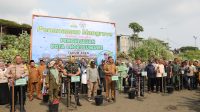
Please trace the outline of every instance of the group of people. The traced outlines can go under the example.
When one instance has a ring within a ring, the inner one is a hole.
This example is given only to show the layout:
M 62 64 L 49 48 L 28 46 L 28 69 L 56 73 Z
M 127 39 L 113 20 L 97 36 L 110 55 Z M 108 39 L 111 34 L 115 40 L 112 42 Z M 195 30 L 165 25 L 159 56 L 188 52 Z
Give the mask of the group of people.
M 74 56 L 71 56 L 70 60 L 66 62 L 60 59 L 53 59 L 46 63 L 42 58 L 38 66 L 33 59 L 28 63 L 23 63 L 22 57 L 19 55 L 17 55 L 14 60 L 13 64 L 6 64 L 1 58 L 0 63 L 0 105 L 10 104 L 10 112 L 16 111 L 15 107 L 18 102 L 20 105 L 20 110 L 24 112 L 26 111 L 24 106 L 26 101 L 26 94 L 31 102 L 34 98 L 34 91 L 36 94 L 36 99 L 41 100 L 43 99 L 43 95 L 46 91 L 49 96 L 49 104 L 55 104 L 59 102 L 63 94 L 66 94 L 66 91 L 70 88 L 70 94 L 75 95 L 75 101 L 78 106 L 82 106 L 79 99 L 79 93 L 81 89 L 85 91 L 87 87 L 88 100 L 92 102 L 92 100 L 96 94 L 97 89 L 101 82 L 105 86 L 107 87 L 103 88 L 108 91 L 111 89 L 114 91 L 112 84 L 111 77 L 112 75 L 116 74 L 116 67 L 114 61 L 111 56 L 108 58 L 108 62 L 102 61 L 106 66 L 102 65 L 101 72 L 102 77 L 99 74 L 100 68 L 97 67 L 95 61 L 91 60 L 88 65 L 83 59 L 78 63 Z M 84 84 L 79 84 L 83 81 L 77 82 L 71 82 L 71 77 L 83 75 L 84 71 L 87 71 L 85 80 L 88 83 Z M 107 93 L 107 100 L 113 99 L 114 95 L 112 98 L 109 98 L 109 93 Z M 103 78 L 106 82 L 108 83 L 103 82 Z M 67 89 L 63 91 L 63 88 Z M 70 86 L 68 87 L 69 82 Z M 84 85 L 86 86 L 84 89 Z
M 117 90 L 121 92 L 127 87 L 130 89 L 135 88 L 137 96 L 144 96 L 145 90 L 145 83 L 147 79 L 148 93 L 157 92 L 165 92 L 166 87 L 170 86 L 178 90 L 185 88 L 191 90 L 196 89 L 199 84 L 200 76 L 200 63 L 197 61 L 181 61 L 176 58 L 172 61 L 168 61 L 161 59 L 151 59 L 147 62 L 149 63 L 143 62 L 139 57 L 132 62 L 126 62 L 119 60 L 115 63 L 114 59 L 110 57 L 106 60 L 102 60 L 101 65 L 96 65 L 95 60 L 86 61 L 83 57 L 79 62 L 74 56 L 71 56 L 70 60 L 66 62 L 60 59 L 53 59 L 47 63 L 45 60 L 41 59 L 38 67 L 33 59 L 27 64 L 23 63 L 23 61 L 20 55 L 16 55 L 13 65 L 9 63 L 5 64 L 3 60 L 0 60 L 0 105 L 4 105 L 10 103 L 10 110 L 11 112 L 15 111 L 15 105 L 19 102 L 21 111 L 26 112 L 24 107 L 27 93 L 30 102 L 34 99 L 34 91 L 36 94 L 36 99 L 41 100 L 43 99 L 43 94 L 47 92 L 49 96 L 49 104 L 57 104 L 65 93 L 71 94 L 75 96 L 75 102 L 78 106 L 82 106 L 79 99 L 79 93 L 87 94 L 88 101 L 93 101 L 94 97 L 97 93 L 97 89 L 101 88 L 105 95 L 107 101 L 110 102 L 115 100 L 115 91 Z M 71 82 L 71 77 L 79 76 L 81 80 L 78 82 Z M 118 80 L 113 82 L 112 78 L 114 76 L 118 76 Z M 22 84 L 17 85 L 16 82 L 23 81 L 23 80 L 27 81 Z

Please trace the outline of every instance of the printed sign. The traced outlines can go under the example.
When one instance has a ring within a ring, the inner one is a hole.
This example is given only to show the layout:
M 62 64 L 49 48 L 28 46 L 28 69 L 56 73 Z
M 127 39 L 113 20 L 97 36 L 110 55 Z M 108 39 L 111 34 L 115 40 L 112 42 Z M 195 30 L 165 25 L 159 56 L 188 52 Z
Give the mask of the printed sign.
M 115 25 L 114 23 L 102 22 L 90 21 L 86 20 L 72 19 L 52 17 L 40 16 L 35 16 L 37 15 L 33 16 L 32 32 L 31 47 L 31 55 L 32 59 L 38 62 L 40 58 L 46 59 L 47 60 L 53 58 L 60 58 L 65 59 L 67 60 L 70 56 L 74 56 L 80 58 L 92 59 L 96 61 L 97 64 L 100 64 L 101 60 L 107 60 L 108 57 L 111 56 L 115 59 L 116 59 L 116 40 Z

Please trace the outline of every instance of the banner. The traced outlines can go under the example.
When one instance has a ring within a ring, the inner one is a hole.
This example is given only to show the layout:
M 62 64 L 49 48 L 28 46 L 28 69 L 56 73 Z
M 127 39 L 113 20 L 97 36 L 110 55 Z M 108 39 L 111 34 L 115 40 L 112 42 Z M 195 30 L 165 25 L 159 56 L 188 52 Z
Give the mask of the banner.
M 41 58 L 48 60 L 48 59 L 55 58 L 62 58 L 63 60 L 67 60 L 70 56 L 74 56 L 80 59 L 81 58 L 92 59 L 96 61 L 96 63 L 100 64 L 101 60 L 107 60 L 108 56 L 112 56 L 115 60 L 116 58 L 116 40 L 115 25 L 114 23 L 102 22 L 90 21 L 86 20 L 72 19 L 52 17 L 42 16 L 35 16 L 37 15 L 33 16 L 32 34 L 31 45 L 31 58 L 37 62 Z

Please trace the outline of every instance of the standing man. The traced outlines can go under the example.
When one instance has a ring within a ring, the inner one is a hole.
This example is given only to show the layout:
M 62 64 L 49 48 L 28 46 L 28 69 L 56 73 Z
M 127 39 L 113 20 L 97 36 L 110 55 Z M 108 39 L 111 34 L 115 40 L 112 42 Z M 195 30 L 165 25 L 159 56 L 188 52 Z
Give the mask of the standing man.
M 88 101 L 92 101 L 92 97 L 96 96 L 97 89 L 99 84 L 99 76 L 98 71 L 95 65 L 95 62 L 93 61 L 91 61 L 90 66 L 87 70 L 87 75 L 88 89 Z
M 40 59 L 40 65 L 38 67 L 39 73 L 42 78 L 43 80 L 44 78 L 44 73 L 46 69 L 46 65 L 44 60 L 42 59 Z M 40 86 L 41 86 L 42 85 L 42 81 L 41 79 Z M 40 88 L 41 88 L 42 87 L 40 87 Z
M 98 66 L 98 71 L 100 79 L 100 84 L 103 85 L 104 91 L 105 93 L 106 91 L 106 87 L 105 74 L 104 69 L 103 69 L 105 65 L 105 60 L 102 60 L 101 64 Z
M 148 91 L 149 93 L 154 92 L 154 87 L 156 75 L 155 66 L 154 68 L 153 61 L 151 60 L 149 60 L 149 63 L 146 67 L 147 74 L 148 80 L 148 85 L 147 83 L 148 87 Z
M 16 55 L 15 58 L 15 63 L 11 65 L 8 68 L 6 72 L 6 76 L 9 77 L 10 87 L 10 111 L 13 111 L 11 110 L 16 108 L 15 107 L 17 99 L 17 94 L 19 94 L 20 110 L 22 110 L 22 112 L 26 112 L 24 106 L 26 97 L 25 90 L 25 85 L 22 85 L 18 86 L 14 85 L 14 82 L 19 79 L 24 78 L 26 76 L 28 76 L 28 72 L 27 67 L 23 65 L 21 56 L 20 55 Z M 14 87 L 14 99 L 13 98 L 12 95 L 13 91 L 12 87 Z M 15 105 L 12 105 L 12 101 L 14 100 L 14 104 Z M 19 90 L 22 89 L 22 92 Z M 22 99 L 21 97 L 22 95 Z
M 141 73 L 144 69 L 144 64 L 143 66 L 142 62 L 140 58 L 136 58 L 135 63 L 133 63 L 133 69 L 132 67 L 134 75 L 136 76 L 136 81 L 138 82 L 137 86 L 138 85 L 137 89 L 138 87 L 138 96 L 144 96 L 144 78 L 142 78 Z
M 57 68 L 56 61 L 52 60 L 54 61 L 51 61 L 48 65 L 48 70 L 45 81 L 46 87 L 48 88 L 48 92 L 49 96 L 50 105 L 54 103 L 55 101 L 59 101 L 59 95 L 58 97 L 59 92 L 60 80 L 59 70 Z
M 162 78 L 165 71 L 163 63 L 163 61 L 164 60 L 160 59 L 159 58 L 158 63 L 155 69 L 156 69 L 156 91 L 158 94 L 160 90 L 161 93 L 163 90 L 163 79 Z
M 112 82 L 112 76 L 115 75 L 116 75 L 116 64 L 115 66 L 113 58 L 109 56 L 108 59 L 108 61 L 105 65 L 104 69 L 106 82 L 106 98 L 108 101 L 109 103 L 110 101 L 110 94 L 109 96 L 111 90 L 111 98 L 114 102 L 115 98 L 115 89 L 114 91 L 115 87 L 114 88 L 115 84 L 115 83 Z
M 75 61 L 76 61 L 74 56 L 72 56 L 69 63 L 65 68 L 67 73 L 68 78 L 72 79 L 70 78 L 73 76 L 79 76 L 81 73 L 81 71 L 78 65 Z M 82 106 L 79 100 L 79 88 L 80 84 L 74 84 L 78 82 L 71 82 L 71 90 L 73 94 L 74 94 L 76 98 L 75 97 L 76 101 L 76 102 L 78 106 Z M 75 88 L 76 90 L 78 92 L 75 92 Z
M 35 65 L 35 64 L 34 60 L 32 60 L 30 61 L 29 72 L 29 77 L 28 81 L 30 85 L 28 90 L 30 91 L 29 94 L 29 100 L 32 101 L 33 99 L 34 90 L 35 90 L 37 95 L 37 99 L 42 100 L 41 95 L 41 86 L 42 74 L 41 76 L 38 69 Z
M 171 69 L 171 73 L 169 74 L 172 74 L 172 81 L 175 88 L 176 89 L 178 89 L 179 85 L 180 77 L 179 78 L 180 67 L 177 57 L 176 59 L 175 57 L 174 62 L 171 66 L 172 66 Z
M 193 90 L 194 88 L 194 78 L 195 76 L 194 75 L 196 71 L 196 70 L 195 66 L 194 66 L 192 61 L 189 61 L 189 67 L 187 69 L 187 78 L 188 90 Z

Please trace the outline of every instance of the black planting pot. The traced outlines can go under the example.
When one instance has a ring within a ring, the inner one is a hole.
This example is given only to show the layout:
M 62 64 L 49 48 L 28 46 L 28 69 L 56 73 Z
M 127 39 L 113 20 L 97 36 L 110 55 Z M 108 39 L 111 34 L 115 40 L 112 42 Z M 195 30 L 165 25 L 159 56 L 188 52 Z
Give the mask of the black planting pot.
M 169 94 L 173 93 L 174 89 L 173 86 L 166 86 L 167 90 L 167 91 Z
M 49 104 L 49 112 L 58 112 L 59 104 Z
M 95 104 L 98 106 L 102 104 L 103 104 L 103 95 L 98 95 L 96 96 L 95 97 Z
M 47 103 L 49 99 L 49 95 L 47 94 L 48 95 L 43 95 L 43 102 Z
M 97 91 L 97 95 L 102 95 L 102 89 L 98 89 Z
M 124 86 L 124 93 L 128 93 L 130 88 L 129 86 Z
M 129 100 L 130 99 L 135 99 L 136 91 L 134 90 L 130 90 L 128 93 Z

